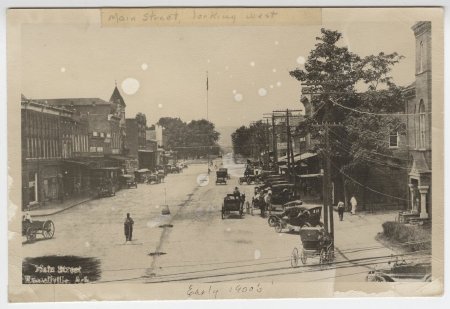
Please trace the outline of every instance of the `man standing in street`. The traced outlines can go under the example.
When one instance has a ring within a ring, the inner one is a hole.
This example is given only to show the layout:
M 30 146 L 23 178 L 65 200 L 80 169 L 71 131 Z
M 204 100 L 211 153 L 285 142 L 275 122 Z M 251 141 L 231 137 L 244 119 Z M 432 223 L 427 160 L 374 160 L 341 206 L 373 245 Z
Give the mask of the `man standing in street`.
M 356 214 L 357 201 L 354 195 L 353 195 L 350 201 L 351 207 L 351 214 L 354 215 Z
M 337 205 L 337 208 L 339 216 L 340 221 L 343 221 L 343 218 L 345 206 L 343 202 L 341 201 L 339 201 Z
M 134 222 L 130 215 L 130 213 L 127 213 L 127 216 L 124 223 L 124 231 L 125 233 L 126 241 L 131 241 L 132 239 L 133 226 Z

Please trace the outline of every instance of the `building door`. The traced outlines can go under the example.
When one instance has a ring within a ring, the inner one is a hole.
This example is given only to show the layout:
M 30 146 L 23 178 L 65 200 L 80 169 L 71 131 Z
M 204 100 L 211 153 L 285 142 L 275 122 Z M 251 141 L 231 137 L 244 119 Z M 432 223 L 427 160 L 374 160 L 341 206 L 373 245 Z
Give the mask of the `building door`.
M 37 177 L 37 173 L 33 172 L 30 172 L 29 174 L 28 193 L 29 204 L 36 203 L 38 200 L 38 194 Z

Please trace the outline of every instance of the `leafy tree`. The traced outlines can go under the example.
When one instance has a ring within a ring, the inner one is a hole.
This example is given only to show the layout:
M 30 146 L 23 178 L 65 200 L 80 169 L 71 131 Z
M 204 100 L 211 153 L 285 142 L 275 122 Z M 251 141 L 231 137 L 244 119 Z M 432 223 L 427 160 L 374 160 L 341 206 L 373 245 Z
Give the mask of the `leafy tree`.
M 401 117 L 390 114 L 403 112 L 403 103 L 401 88 L 395 85 L 390 74 L 393 66 L 404 58 L 396 53 L 388 54 L 382 53 L 361 57 L 349 51 L 347 47 L 338 46 L 343 34 L 336 31 L 321 29 L 322 36 L 316 38 L 318 42 L 310 53 L 303 70 L 298 68 L 290 72 L 290 75 L 297 79 L 313 93 L 311 103 L 314 111 L 311 117 L 307 118 L 297 130 L 304 133 L 311 133 L 313 138 L 320 140 L 315 146 L 318 153 L 324 153 L 324 142 L 322 129 L 320 125 L 325 122 L 336 122 L 342 124 L 342 128 L 333 128 L 330 137 L 333 166 L 337 169 L 361 183 L 365 186 L 370 171 L 377 163 L 392 167 L 400 166 L 387 144 L 390 131 L 395 131 L 405 135 L 405 127 Z
M 220 149 L 217 143 L 220 135 L 215 129 L 215 125 L 207 120 L 193 120 L 188 124 L 179 118 L 164 117 L 159 120 L 157 124 L 165 128 L 166 145 L 167 149 L 176 150 L 183 157 L 196 157 L 219 153 Z

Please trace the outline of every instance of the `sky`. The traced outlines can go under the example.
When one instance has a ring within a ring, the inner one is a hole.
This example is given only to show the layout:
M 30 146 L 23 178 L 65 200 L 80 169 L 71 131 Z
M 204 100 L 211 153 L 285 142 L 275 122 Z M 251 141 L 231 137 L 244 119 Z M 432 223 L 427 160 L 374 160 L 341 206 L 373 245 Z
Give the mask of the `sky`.
M 208 119 L 218 127 L 247 125 L 251 121 L 262 119 L 263 115 L 276 109 L 301 108 L 300 98 L 301 92 L 300 83 L 289 75 L 290 70 L 303 67 L 303 63 L 316 42 L 315 38 L 320 35 L 320 26 L 296 26 L 270 27 L 266 26 L 202 27 L 153 27 L 103 28 L 96 24 L 74 23 L 22 25 L 22 93 L 29 98 L 96 97 L 109 100 L 116 82 L 127 104 L 126 117 L 132 117 L 139 112 L 145 113 L 149 124 L 155 123 L 162 116 L 179 117 L 186 122 L 207 117 L 207 98 L 208 102 Z M 406 85 L 414 81 L 414 37 L 411 24 L 398 22 L 380 23 L 357 22 L 344 24 L 334 23 L 321 26 L 329 29 L 338 30 L 343 33 L 342 45 L 348 46 L 351 51 L 362 56 L 384 52 L 397 52 L 405 57 L 393 70 L 394 81 L 399 85 Z M 209 91 L 205 91 L 208 73 Z

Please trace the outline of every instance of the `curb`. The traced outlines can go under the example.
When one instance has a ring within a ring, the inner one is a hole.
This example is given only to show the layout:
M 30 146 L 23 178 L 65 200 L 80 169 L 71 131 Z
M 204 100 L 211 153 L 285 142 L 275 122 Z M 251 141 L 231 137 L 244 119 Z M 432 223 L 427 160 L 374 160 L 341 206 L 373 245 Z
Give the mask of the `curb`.
M 91 197 L 84 200 L 78 202 L 74 204 L 68 206 L 64 208 L 56 210 L 52 212 L 45 213 L 37 215 L 30 215 L 33 217 L 40 217 L 49 216 L 57 214 L 74 207 L 84 203 L 90 201 L 94 199 L 94 197 Z

